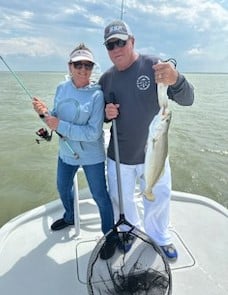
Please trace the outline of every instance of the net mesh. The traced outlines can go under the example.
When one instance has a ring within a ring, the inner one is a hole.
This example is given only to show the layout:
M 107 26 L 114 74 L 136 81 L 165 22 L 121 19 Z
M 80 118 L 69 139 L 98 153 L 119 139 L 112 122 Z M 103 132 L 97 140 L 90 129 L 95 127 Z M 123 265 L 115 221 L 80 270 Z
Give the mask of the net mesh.
M 170 267 L 159 246 L 140 230 L 135 229 L 127 233 L 127 241 L 126 238 L 126 233 L 118 232 L 119 243 L 117 244 L 113 256 L 106 260 L 101 259 L 100 254 L 102 248 L 107 240 L 108 236 L 104 236 L 98 243 L 90 256 L 87 273 L 87 278 L 88 294 L 112 294 L 137 295 L 142 294 L 165 295 L 171 294 L 172 284 Z M 133 242 L 128 252 L 126 251 L 124 243 L 127 243 L 129 239 Z

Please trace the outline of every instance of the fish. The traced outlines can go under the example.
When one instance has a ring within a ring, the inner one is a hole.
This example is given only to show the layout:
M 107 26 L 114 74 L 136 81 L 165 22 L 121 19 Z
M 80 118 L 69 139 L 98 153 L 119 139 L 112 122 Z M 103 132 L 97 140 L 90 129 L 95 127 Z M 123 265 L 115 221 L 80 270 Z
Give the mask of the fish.
M 153 201 L 155 198 L 152 192 L 152 189 L 163 173 L 166 159 L 168 155 L 168 132 L 172 116 L 172 112 L 167 109 L 160 109 L 159 113 L 155 116 L 153 120 L 149 126 L 149 135 L 148 133 L 146 152 L 145 156 L 144 171 L 145 189 L 143 193 L 145 197 L 149 200 Z
M 158 87 L 158 100 L 160 107 L 160 109 L 158 113 L 153 119 L 149 126 L 149 130 L 148 134 L 146 150 L 144 168 L 144 173 L 145 189 L 143 194 L 148 200 L 153 201 L 155 197 L 152 192 L 152 189 L 159 179 L 163 173 L 166 159 L 168 155 L 168 133 L 171 120 L 172 116 L 172 112 L 168 108 L 167 86 L 159 82 Z
M 168 108 L 168 101 L 167 90 L 168 86 L 162 83 L 158 83 L 157 87 L 158 97 L 158 102 L 161 110 L 162 108 L 163 110 Z

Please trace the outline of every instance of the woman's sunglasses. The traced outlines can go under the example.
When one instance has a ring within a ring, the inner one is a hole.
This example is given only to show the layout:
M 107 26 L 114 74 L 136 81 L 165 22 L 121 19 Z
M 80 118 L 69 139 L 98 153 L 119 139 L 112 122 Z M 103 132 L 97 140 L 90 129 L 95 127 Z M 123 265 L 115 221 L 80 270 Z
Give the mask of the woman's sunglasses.
M 108 51 L 110 51 L 114 49 L 115 47 L 116 46 L 121 48 L 125 46 L 127 42 L 127 39 L 126 41 L 124 40 L 118 39 L 118 40 L 111 42 L 105 43 L 105 45 Z
M 76 62 L 72 62 L 73 65 L 75 69 L 82 69 L 83 67 L 87 70 L 91 71 L 93 68 L 94 64 L 90 62 L 83 62 L 80 61 Z

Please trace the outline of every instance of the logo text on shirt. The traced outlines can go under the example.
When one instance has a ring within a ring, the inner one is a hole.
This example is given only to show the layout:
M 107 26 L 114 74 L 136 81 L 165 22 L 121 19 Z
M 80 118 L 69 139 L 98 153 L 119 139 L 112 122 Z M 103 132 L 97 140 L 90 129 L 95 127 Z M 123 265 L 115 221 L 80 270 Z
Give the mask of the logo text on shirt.
M 140 75 L 142 76 L 138 77 L 136 84 L 139 90 L 147 90 L 149 88 L 150 84 L 150 79 L 149 77 L 145 75 Z

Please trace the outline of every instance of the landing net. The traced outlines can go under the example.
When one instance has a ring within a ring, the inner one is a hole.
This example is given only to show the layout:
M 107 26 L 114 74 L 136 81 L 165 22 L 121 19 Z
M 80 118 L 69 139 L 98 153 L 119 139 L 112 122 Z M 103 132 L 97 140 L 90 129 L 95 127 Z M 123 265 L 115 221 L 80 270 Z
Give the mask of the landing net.
M 106 260 L 100 259 L 100 252 L 105 243 L 107 236 L 102 238 L 98 243 L 92 253 L 89 261 L 87 277 L 88 293 L 97 295 L 100 294 L 113 294 L 136 295 L 142 294 L 161 295 L 167 295 L 172 294 L 172 283 L 170 267 L 159 246 L 141 231 L 134 228 L 134 231 L 130 231 L 126 234 L 128 238 L 133 240 L 132 246 L 128 252 L 123 250 L 125 241 L 126 233 L 118 232 L 119 242 L 112 257 Z

